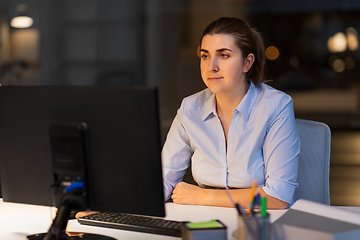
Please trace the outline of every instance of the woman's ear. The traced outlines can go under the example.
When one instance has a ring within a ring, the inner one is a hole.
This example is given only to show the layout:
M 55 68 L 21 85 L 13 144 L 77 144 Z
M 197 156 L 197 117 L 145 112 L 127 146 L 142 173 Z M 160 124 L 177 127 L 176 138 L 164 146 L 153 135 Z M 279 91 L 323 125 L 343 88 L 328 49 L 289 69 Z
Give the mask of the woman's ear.
M 248 55 L 244 61 L 244 63 L 243 72 L 246 73 L 250 70 L 255 60 L 255 57 L 253 53 L 252 53 L 248 54 Z
M 198 57 L 201 58 L 200 47 L 199 45 L 197 48 L 197 51 L 196 52 Z

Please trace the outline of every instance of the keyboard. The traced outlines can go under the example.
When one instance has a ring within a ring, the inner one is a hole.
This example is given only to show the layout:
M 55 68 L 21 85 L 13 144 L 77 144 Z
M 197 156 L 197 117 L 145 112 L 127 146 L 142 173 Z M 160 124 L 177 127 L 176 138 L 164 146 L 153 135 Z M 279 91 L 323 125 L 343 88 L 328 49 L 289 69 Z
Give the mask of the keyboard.
M 80 224 L 93 226 L 111 228 L 125 230 L 163 235 L 181 237 L 181 228 L 182 222 L 147 216 L 143 216 L 121 213 L 107 213 L 101 212 L 78 218 L 78 221 Z

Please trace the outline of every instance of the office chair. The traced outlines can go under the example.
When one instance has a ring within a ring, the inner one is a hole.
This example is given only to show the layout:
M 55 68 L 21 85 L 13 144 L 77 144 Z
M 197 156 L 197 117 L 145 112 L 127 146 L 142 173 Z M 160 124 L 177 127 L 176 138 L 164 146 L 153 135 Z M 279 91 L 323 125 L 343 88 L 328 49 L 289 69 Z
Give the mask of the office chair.
M 298 129 L 301 145 L 301 149 L 299 157 L 298 180 L 299 185 L 296 189 L 294 194 L 295 200 L 304 199 L 325 204 L 330 205 L 329 182 L 330 152 L 331 135 L 330 128 L 324 123 L 313 121 L 300 119 L 296 119 L 296 124 Z

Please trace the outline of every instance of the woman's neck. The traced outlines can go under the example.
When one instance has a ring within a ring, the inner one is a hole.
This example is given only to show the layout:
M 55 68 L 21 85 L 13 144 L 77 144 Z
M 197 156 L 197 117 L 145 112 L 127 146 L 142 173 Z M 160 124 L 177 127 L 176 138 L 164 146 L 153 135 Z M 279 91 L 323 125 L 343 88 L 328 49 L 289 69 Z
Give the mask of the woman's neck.
M 250 84 L 248 81 L 244 81 L 244 84 L 237 89 L 239 90 L 235 91 L 235 90 L 230 93 L 218 94 L 216 94 L 216 104 L 217 112 L 227 113 L 228 114 L 232 113 L 234 109 L 238 106 L 246 94 L 250 86 Z

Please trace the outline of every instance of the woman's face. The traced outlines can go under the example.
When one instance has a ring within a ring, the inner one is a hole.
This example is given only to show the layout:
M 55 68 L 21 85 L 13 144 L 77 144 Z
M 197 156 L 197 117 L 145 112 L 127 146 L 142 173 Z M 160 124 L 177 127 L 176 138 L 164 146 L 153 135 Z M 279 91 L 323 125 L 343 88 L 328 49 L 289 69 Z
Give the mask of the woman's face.
M 200 48 L 201 63 L 200 65 L 202 78 L 206 86 L 215 94 L 229 94 L 236 93 L 247 87 L 246 80 L 246 72 L 248 72 L 254 60 L 249 59 L 249 56 L 252 58 L 254 55 L 250 54 L 245 60 L 242 56 L 241 50 L 236 46 L 234 37 L 227 34 L 216 34 L 212 35 L 204 35 Z

